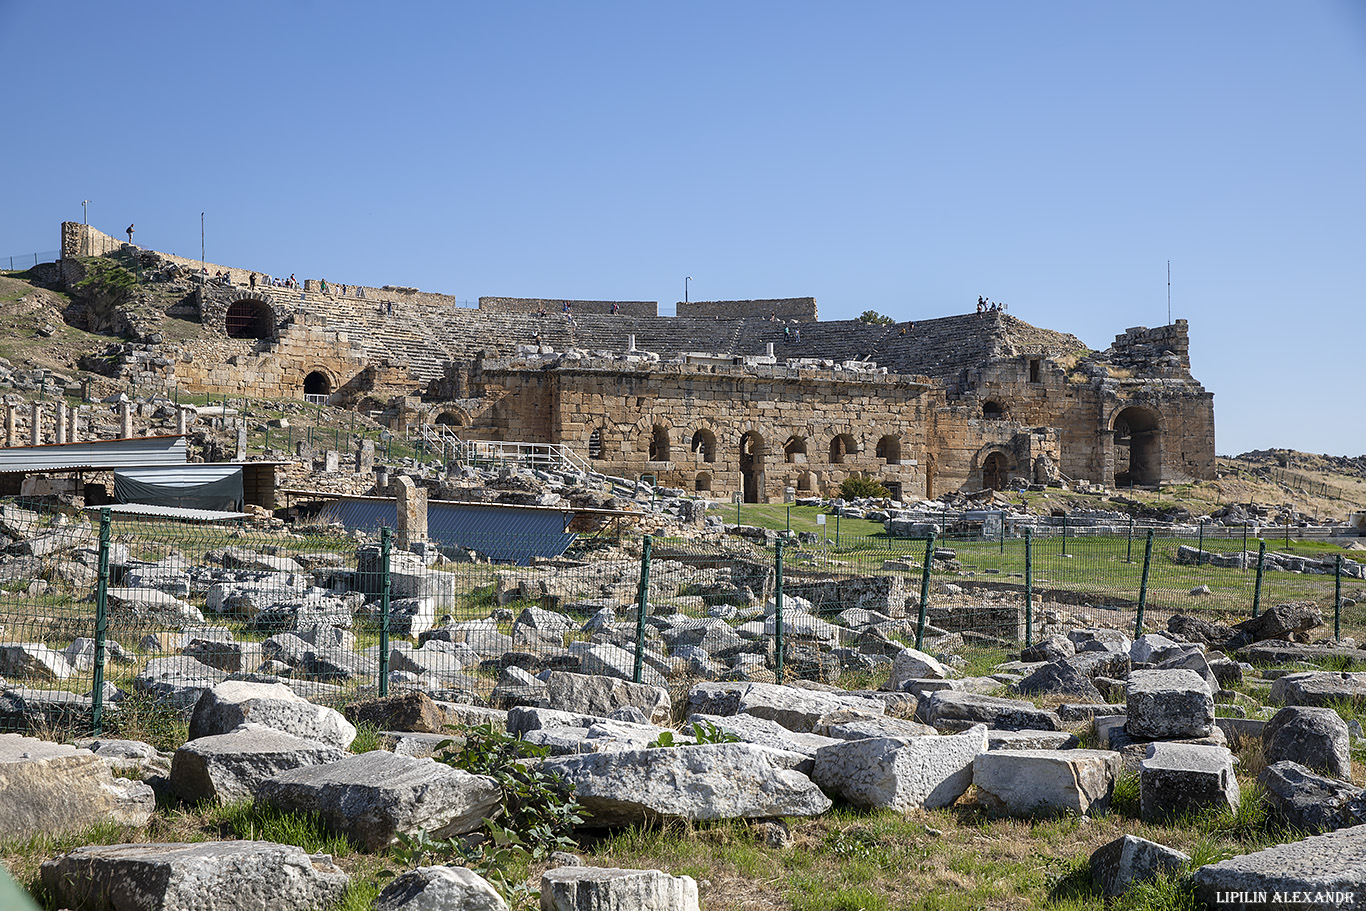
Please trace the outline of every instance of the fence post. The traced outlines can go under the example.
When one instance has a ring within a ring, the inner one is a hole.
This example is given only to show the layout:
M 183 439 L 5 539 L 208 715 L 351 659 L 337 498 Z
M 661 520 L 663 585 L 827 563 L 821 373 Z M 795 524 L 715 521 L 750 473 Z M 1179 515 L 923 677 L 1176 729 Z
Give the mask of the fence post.
M 1243 540 L 1242 547 L 1243 558 L 1241 564 L 1244 569 L 1245 567 L 1245 557 L 1247 550 L 1247 544 L 1248 526 L 1245 521 L 1242 527 L 1242 536 Z
M 777 684 L 781 685 L 784 681 L 784 663 L 785 641 L 783 618 L 783 555 L 784 541 L 780 537 L 775 544 L 775 609 L 774 614 L 775 646 L 775 679 Z
M 923 645 L 924 628 L 926 624 L 931 568 L 936 534 L 932 529 L 927 539 L 923 563 L 919 610 L 915 642 L 916 648 L 920 649 Z
M 387 698 L 389 689 L 389 672 L 390 650 L 389 638 L 390 630 L 390 561 L 392 537 L 392 529 L 386 526 L 381 529 L 381 604 L 380 627 L 379 695 Z
M 1004 510 L 1000 510 L 1000 517 L 999 540 L 999 553 L 1004 555 L 1005 528 L 1006 520 L 1006 514 Z
M 1128 528 L 1128 539 L 1126 551 L 1126 563 L 1132 563 L 1132 544 L 1134 525 L 1134 520 L 1131 514 L 1129 519 Z
M 93 735 L 99 737 L 102 733 L 104 670 L 108 619 L 107 614 L 107 592 L 109 577 L 109 562 L 111 535 L 111 512 L 107 506 L 101 509 L 100 518 L 95 628 L 94 665 L 92 684 L 92 706 L 91 719 Z
M 1335 641 L 1341 641 L 1340 623 L 1342 603 L 1342 555 L 1338 553 L 1335 557 L 1335 589 L 1334 612 L 1334 635 Z
M 645 620 L 648 608 L 649 588 L 649 570 L 651 561 L 652 539 L 651 535 L 644 535 L 642 545 L 641 570 L 638 592 L 636 624 L 636 639 L 632 680 L 636 683 L 643 682 L 643 661 L 645 641 Z
M 1252 605 L 1252 617 L 1258 617 L 1264 571 L 1264 567 L 1266 548 L 1266 542 L 1262 538 L 1259 542 L 1259 550 L 1257 562 L 1253 604 Z
M 1026 527 L 1025 532 L 1025 647 L 1032 646 L 1032 528 Z
M 1149 529 L 1147 535 L 1145 546 L 1144 560 L 1136 619 L 1134 639 L 1138 639 L 1142 635 L 1144 614 L 1146 605 L 1149 576 L 1154 538 L 1154 529 Z
M 1203 552 L 1203 543 L 1205 520 L 1202 519 L 1199 524 L 1199 533 L 1197 555 L 1197 566 L 1202 566 L 1204 557 Z
M 836 514 L 835 544 L 838 549 L 840 542 L 840 514 L 838 511 Z

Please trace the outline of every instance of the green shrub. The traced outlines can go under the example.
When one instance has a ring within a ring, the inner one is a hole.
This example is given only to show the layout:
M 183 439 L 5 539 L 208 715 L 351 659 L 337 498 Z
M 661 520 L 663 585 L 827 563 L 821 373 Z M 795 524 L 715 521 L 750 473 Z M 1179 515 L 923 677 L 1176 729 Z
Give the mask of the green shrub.
M 889 491 L 879 482 L 873 479 L 864 477 L 852 477 L 845 480 L 840 486 L 840 497 L 847 500 L 859 498 L 884 497 L 889 496 Z

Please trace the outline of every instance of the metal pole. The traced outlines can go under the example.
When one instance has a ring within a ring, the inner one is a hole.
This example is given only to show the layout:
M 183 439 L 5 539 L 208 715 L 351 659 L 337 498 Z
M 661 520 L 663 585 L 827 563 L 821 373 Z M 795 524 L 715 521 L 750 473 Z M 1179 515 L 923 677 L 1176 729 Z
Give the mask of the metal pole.
M 776 543 L 775 550 L 775 611 L 774 615 L 775 645 L 775 682 L 781 685 L 784 681 L 784 662 L 785 640 L 783 621 L 783 540 L 779 539 Z
M 1132 545 L 1134 525 L 1134 520 L 1132 516 L 1130 516 L 1128 526 L 1128 539 L 1126 551 L 1126 563 L 1132 563 Z
M 1248 526 L 1245 520 L 1242 529 L 1242 536 L 1243 540 L 1242 547 L 1243 558 L 1241 562 L 1242 567 L 1246 568 L 1245 556 L 1247 551 L 1247 546 Z
M 1199 533 L 1197 555 L 1197 566 L 1203 565 L 1204 556 L 1203 552 L 1204 520 L 1202 519 L 1199 525 Z
M 643 539 L 642 548 L 641 569 L 638 593 L 636 628 L 636 640 L 632 681 L 640 684 L 643 679 L 643 662 L 645 639 L 645 620 L 647 612 L 649 592 L 649 571 L 651 559 L 652 537 L 646 534 Z
M 1340 641 L 1341 637 L 1340 625 L 1342 604 L 1342 555 L 1337 553 L 1335 561 L 1335 590 L 1334 613 L 1334 635 L 1335 641 Z
M 389 643 L 390 625 L 390 561 L 392 534 L 392 529 L 386 526 L 381 529 L 381 602 L 380 633 L 379 692 L 381 697 L 387 697 L 389 693 L 389 671 L 390 647 Z
M 92 683 L 92 710 L 91 715 L 92 731 L 95 736 L 102 735 L 103 694 L 107 623 L 107 593 L 109 577 L 109 562 L 111 535 L 111 513 L 109 507 L 103 507 L 100 514 L 100 520 L 95 628 L 94 667 Z
M 1134 639 L 1142 635 L 1144 614 L 1146 606 L 1147 594 L 1154 536 L 1154 529 L 1149 529 L 1147 535 L 1138 605 L 1136 618 Z
M 786 509 L 786 530 L 790 535 L 791 527 L 791 505 L 789 504 Z
M 931 567 L 936 536 L 933 529 L 926 541 L 926 546 L 923 563 L 919 608 L 915 642 L 917 650 L 923 646 L 924 628 L 926 624 Z
M 1266 544 L 1265 540 L 1259 540 L 1259 549 L 1256 570 L 1256 576 L 1252 609 L 1252 617 L 1258 617 L 1264 571 Z
M 1067 555 L 1067 542 L 1068 520 L 1066 514 L 1062 518 L 1062 538 L 1061 555 L 1066 558 Z
M 836 527 L 835 544 L 837 548 L 840 543 L 840 513 L 836 513 Z
M 1032 549 L 1032 528 L 1025 528 L 1025 643 L 1027 647 L 1032 645 Z
M 999 553 L 1004 554 L 1005 529 L 1006 519 L 1006 514 L 1003 509 L 1000 513 L 999 546 Z

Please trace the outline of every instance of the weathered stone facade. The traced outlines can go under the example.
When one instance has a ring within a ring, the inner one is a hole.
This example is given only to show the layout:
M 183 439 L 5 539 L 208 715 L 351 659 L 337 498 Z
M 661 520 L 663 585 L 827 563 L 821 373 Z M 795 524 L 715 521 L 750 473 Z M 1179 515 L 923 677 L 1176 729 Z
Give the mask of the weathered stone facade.
M 305 279 L 304 288 L 250 287 L 250 270 L 232 269 L 230 284 L 200 284 L 192 294 L 205 337 L 153 350 L 138 344 L 139 381 L 217 394 L 275 397 L 329 396 L 335 404 L 387 410 L 394 428 L 413 422 L 450 424 L 463 439 L 565 443 L 603 473 L 651 477 L 668 486 L 756 501 L 780 500 L 787 490 L 827 494 L 852 475 L 879 479 L 905 498 L 1071 478 L 1113 486 L 1214 477 L 1213 397 L 1190 375 L 1188 325 L 1127 329 L 1106 352 L 1093 352 L 1073 335 L 1038 328 L 998 311 L 887 325 L 817 320 L 814 298 L 679 304 L 679 317 L 656 317 L 652 302 L 574 302 L 572 320 L 550 299 L 482 298 L 479 310 L 409 288 L 366 289 Z M 89 227 L 63 225 L 63 246 L 70 256 L 103 244 Z

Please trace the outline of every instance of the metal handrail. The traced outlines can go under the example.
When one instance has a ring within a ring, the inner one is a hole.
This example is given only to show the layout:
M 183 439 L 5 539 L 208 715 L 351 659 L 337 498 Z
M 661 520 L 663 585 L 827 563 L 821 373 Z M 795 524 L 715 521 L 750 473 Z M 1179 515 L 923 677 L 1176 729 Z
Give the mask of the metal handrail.
M 568 446 L 563 444 L 472 440 L 462 440 L 448 424 L 424 425 L 410 426 L 407 434 L 409 441 L 415 437 L 453 462 L 466 465 L 510 465 L 548 470 L 571 470 L 583 473 L 593 473 L 588 463 Z

